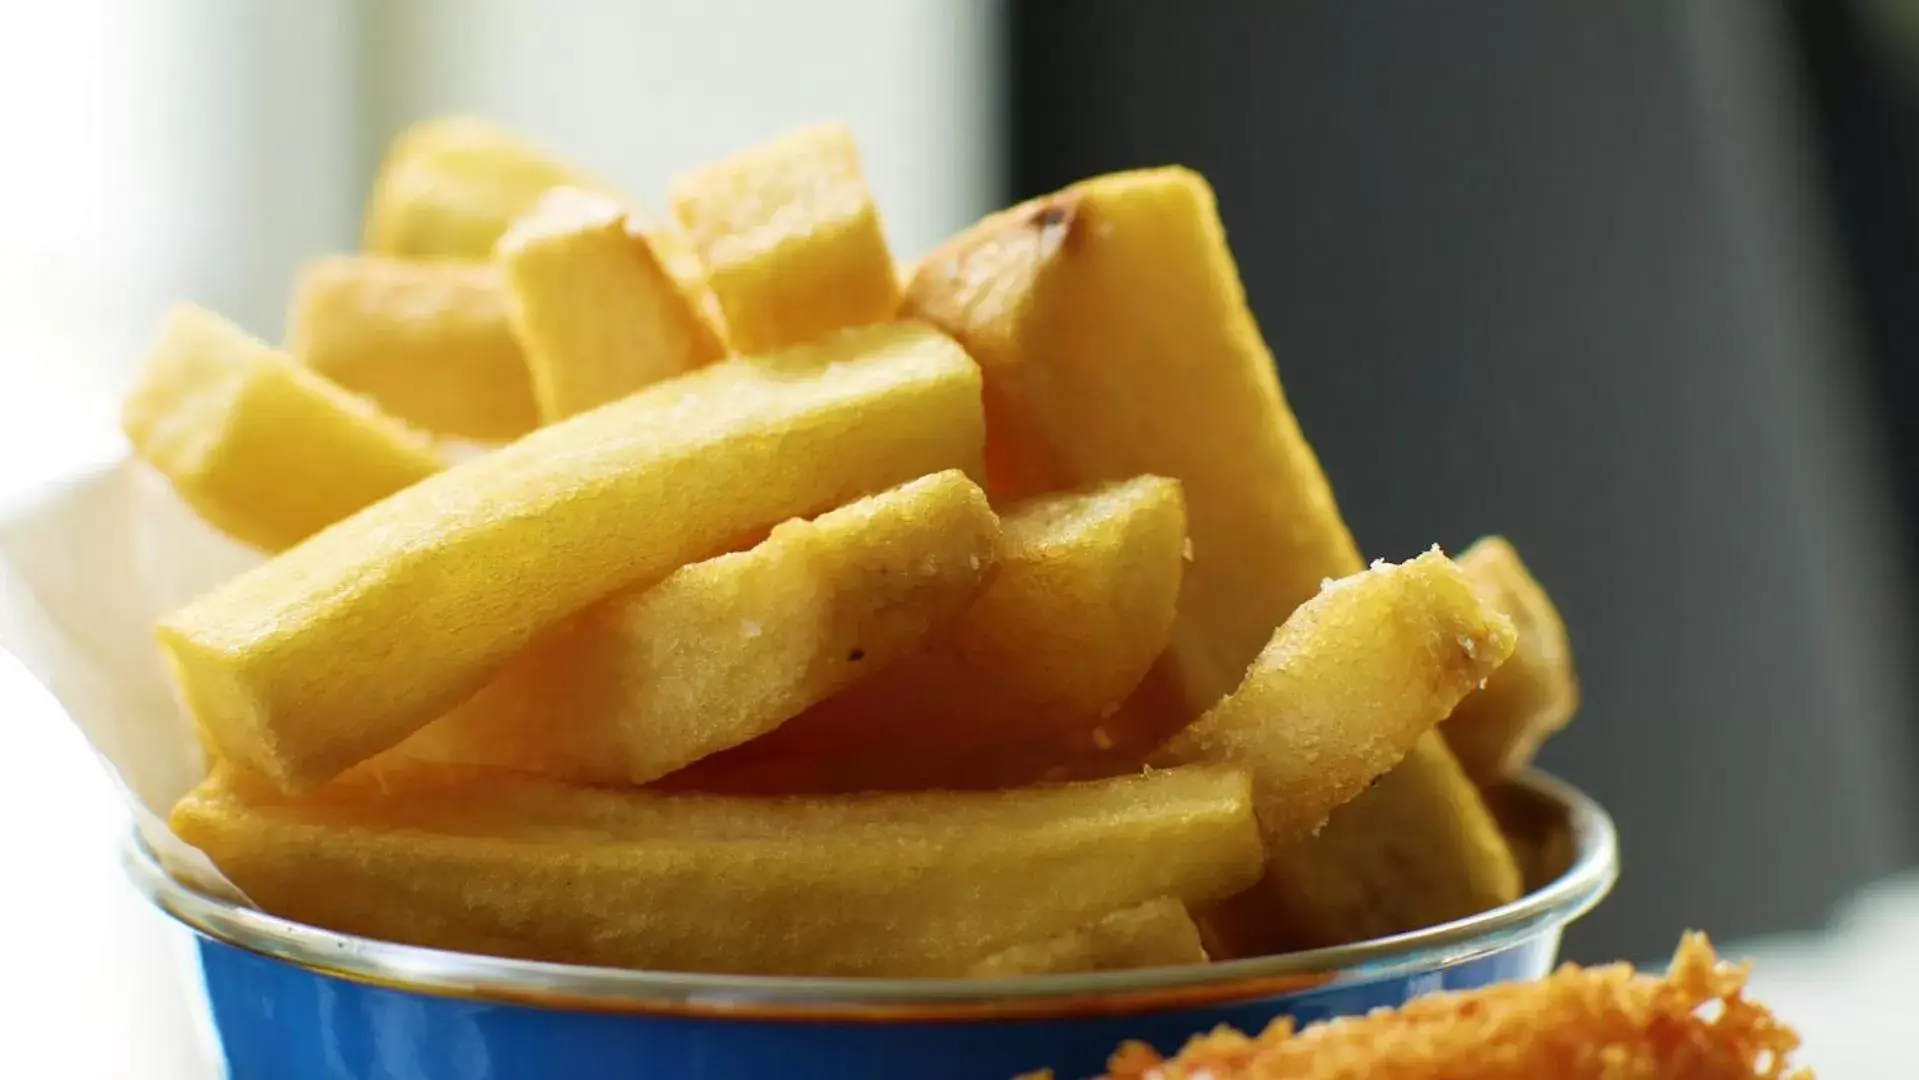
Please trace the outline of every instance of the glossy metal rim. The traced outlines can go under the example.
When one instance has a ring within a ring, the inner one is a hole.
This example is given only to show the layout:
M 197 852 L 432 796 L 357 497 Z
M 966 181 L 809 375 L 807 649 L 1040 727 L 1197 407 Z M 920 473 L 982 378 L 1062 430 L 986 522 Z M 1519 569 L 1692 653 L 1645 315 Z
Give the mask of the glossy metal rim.
M 924 979 L 716 975 L 654 972 L 498 958 L 367 939 L 296 923 L 196 891 L 168 876 L 135 833 L 123 846 L 123 861 L 135 886 L 166 913 L 201 934 L 242 949 L 327 975 L 429 994 L 595 1010 L 712 1014 L 767 1008 L 787 1019 L 845 1019 L 863 1011 L 914 1007 L 916 1020 L 1019 1011 L 1046 1012 L 1048 1001 L 1083 1013 L 1125 999 L 1186 1003 L 1266 996 L 1282 985 L 1299 991 L 1386 978 L 1460 964 L 1562 926 L 1589 910 L 1610 891 L 1618 872 L 1616 834 L 1611 818 L 1591 798 L 1564 782 L 1534 770 L 1514 783 L 1562 811 L 1575 847 L 1574 862 L 1559 878 L 1507 905 L 1450 923 L 1350 945 L 1233 961 L 1132 971 L 993 979 Z

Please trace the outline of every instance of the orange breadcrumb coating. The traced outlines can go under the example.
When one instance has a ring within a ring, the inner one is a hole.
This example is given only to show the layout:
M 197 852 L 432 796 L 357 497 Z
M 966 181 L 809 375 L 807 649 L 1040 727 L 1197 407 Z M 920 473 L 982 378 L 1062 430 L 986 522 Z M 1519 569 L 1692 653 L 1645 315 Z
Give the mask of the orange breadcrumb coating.
M 1743 998 L 1747 968 L 1720 962 L 1704 935 L 1691 934 L 1683 939 L 1664 978 L 1640 975 L 1624 964 L 1584 969 L 1569 965 L 1544 980 L 1429 997 L 1363 1017 L 1340 1019 L 1295 1032 L 1289 1020 L 1277 1021 L 1256 1039 L 1225 1028 L 1194 1039 L 1174 1058 L 1166 1061 L 1144 1044 L 1128 1043 L 1109 1062 L 1109 1080 L 1515 1080 L 1551 1077 L 1555 1080 L 1812 1080 L 1810 1071 L 1789 1062 L 1799 1037 L 1762 1006 Z

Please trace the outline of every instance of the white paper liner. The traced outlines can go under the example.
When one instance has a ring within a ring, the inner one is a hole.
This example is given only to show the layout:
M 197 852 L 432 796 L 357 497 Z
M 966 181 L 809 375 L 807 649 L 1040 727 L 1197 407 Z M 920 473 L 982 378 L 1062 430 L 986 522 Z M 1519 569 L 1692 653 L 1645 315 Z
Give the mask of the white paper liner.
M 173 875 L 205 891 L 245 902 L 205 855 L 176 837 L 164 822 L 171 805 L 205 776 L 207 763 L 189 717 L 174 697 L 152 629 L 158 616 L 262 560 L 261 556 L 225 538 L 201 522 L 158 477 L 124 458 L 32 491 L 0 507 L 0 647 L 11 653 L 52 693 L 98 754 L 127 801 L 142 836 Z

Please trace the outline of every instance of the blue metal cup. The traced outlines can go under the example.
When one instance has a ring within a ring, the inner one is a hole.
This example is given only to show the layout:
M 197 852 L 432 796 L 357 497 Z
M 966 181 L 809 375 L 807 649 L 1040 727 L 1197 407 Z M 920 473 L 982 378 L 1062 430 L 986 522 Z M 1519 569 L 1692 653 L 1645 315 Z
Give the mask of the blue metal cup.
M 155 904 L 192 930 L 210 1018 L 232 1080 L 475 1080 L 669 1077 L 1002 1079 L 1045 1066 L 1068 1079 L 1096 1074 L 1121 1041 L 1138 1038 L 1170 1053 L 1191 1036 L 1225 1023 L 1252 1032 L 1284 1014 L 1302 1023 L 1395 1005 L 1420 994 L 1544 976 L 1555 961 L 1563 927 L 1603 899 L 1618 874 L 1614 828 L 1604 810 L 1570 786 L 1535 773 L 1494 794 L 1493 803 L 1527 868 L 1532 891 L 1512 904 L 1448 924 L 1349 946 L 1212 964 L 1133 971 L 991 980 L 755 977 L 658 973 L 501 959 L 375 941 L 290 922 L 196 892 L 169 877 L 137 839 L 125 851 L 131 879 Z

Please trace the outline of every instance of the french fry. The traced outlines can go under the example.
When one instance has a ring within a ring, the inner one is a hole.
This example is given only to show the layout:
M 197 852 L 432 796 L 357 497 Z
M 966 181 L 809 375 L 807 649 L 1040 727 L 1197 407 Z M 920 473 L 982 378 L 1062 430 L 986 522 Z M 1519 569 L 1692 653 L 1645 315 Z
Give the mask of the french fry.
M 1529 891 L 1543 887 L 1563 875 L 1575 863 L 1578 853 L 1578 844 L 1566 819 L 1530 789 L 1503 781 L 1481 789 L 1483 800 L 1493 815 L 1519 870 L 1522 888 Z
M 215 526 L 277 555 L 189 602 L 155 627 L 164 656 L 216 768 L 175 807 L 170 824 L 269 912 L 354 934 L 504 956 L 664 970 L 810 975 L 995 977 L 1188 963 L 1348 942 L 1448 921 L 1514 899 L 1522 885 L 1515 842 L 1538 877 L 1564 852 L 1529 832 L 1509 842 L 1488 802 L 1573 711 L 1578 695 L 1560 616 L 1505 541 L 1366 568 L 1280 387 L 1203 178 L 1177 167 L 1101 176 L 990 217 L 925 258 L 902 289 L 851 134 L 836 125 L 805 128 L 674 180 L 664 225 L 513 132 L 454 117 L 413 126 L 390 147 L 367 205 L 366 254 L 319 259 L 303 275 L 289 321 L 288 357 L 197 308 L 173 315 L 122 416 L 134 448 Z M 504 444 L 450 466 L 432 435 Z
M 1090 924 L 1049 939 L 1013 946 L 974 964 L 967 974 L 983 978 L 1120 970 L 1207 962 L 1198 927 L 1183 904 L 1170 898 L 1162 898 L 1116 912 Z
M 415 258 L 488 259 L 499 236 L 547 190 L 562 184 L 596 187 L 580 170 L 560 161 L 522 137 L 493 123 L 469 117 L 451 117 L 422 122 L 405 130 L 391 142 L 370 196 L 366 214 L 364 244 L 369 251 Z
M 346 388 L 373 400 L 389 413 L 433 433 L 487 442 L 509 441 L 539 425 L 524 356 L 508 321 L 504 285 L 498 268 L 485 263 L 403 259 L 378 255 L 339 255 L 315 260 L 301 273 L 289 319 L 289 349 L 296 360 Z
M 1149 746 L 1217 703 L 1241 678 L 1278 626 L 1327 579 L 1347 577 L 1363 567 L 1319 465 L 1284 398 L 1268 351 L 1248 308 L 1208 184 L 1186 169 L 1157 169 L 1096 178 L 990 217 L 925 258 L 908 284 L 902 313 L 927 320 L 959 338 L 985 371 L 988 488 L 996 500 L 1143 472 L 1175 477 L 1184 484 L 1194 559 L 1186 573 L 1173 634 L 1165 656 L 1106 728 L 1119 753 L 1101 766 L 1114 767 L 1134 746 Z M 1485 812 L 1470 800 L 1463 805 L 1433 800 L 1398 814 L 1443 836 Z M 1352 795 L 1351 774 L 1336 769 L 1314 779 L 1296 805 L 1323 819 L 1330 790 Z M 1365 772 L 1405 751 L 1408 742 L 1397 737 L 1382 744 L 1363 739 Z M 1450 789 L 1441 775 L 1392 786 L 1402 797 L 1435 797 Z M 1407 769 L 1444 768 L 1440 754 L 1410 757 Z M 1345 852 L 1321 844 L 1320 857 L 1335 864 Z M 1485 877 L 1486 867 L 1460 867 L 1464 881 Z M 1316 757 L 1337 747 L 1309 746 Z
M 1459 566 L 1485 598 L 1514 622 L 1518 636 L 1513 656 L 1488 679 L 1486 685 L 1463 700 L 1440 730 L 1468 776 L 1483 787 L 1526 768 L 1544 740 L 1567 725 L 1577 708 L 1579 693 L 1566 627 L 1550 597 L 1536 581 L 1510 543 L 1499 537 L 1487 537 L 1470 546 L 1459 558 Z
M 748 352 L 791 346 L 836 329 L 891 319 L 900 298 L 898 278 L 851 134 L 836 124 L 798 130 L 676 179 L 669 190 L 672 206 L 707 269 L 734 348 Z
M 1344 944 L 1433 926 L 1488 910 L 1518 898 L 1523 883 L 1518 861 L 1478 791 L 1449 752 L 1437 730 L 1418 739 L 1404 762 L 1379 777 L 1376 785 L 1335 810 L 1318 835 L 1297 846 L 1276 851 L 1269 858 L 1269 874 L 1284 884 L 1290 917 L 1274 922 L 1270 909 L 1258 911 L 1250 898 L 1237 898 L 1207 914 L 1208 939 L 1227 955 L 1242 955 L 1249 946 L 1261 952 Z M 1267 932 L 1244 933 L 1263 919 Z
M 136 455 L 167 478 L 182 498 L 213 526 L 242 542 L 270 552 L 285 548 L 364 507 L 434 474 L 444 465 L 426 437 L 310 371 L 216 315 L 191 305 L 174 307 L 123 406 L 121 423 Z
M 650 589 L 606 600 L 546 635 L 479 693 L 402 744 L 395 752 L 425 759 L 523 769 L 581 782 L 645 783 L 706 756 L 763 734 L 876 668 L 883 667 L 961 615 L 992 567 L 999 527 L 982 491 L 961 471 L 949 470 L 858 501 L 809 521 L 787 522 L 756 547 L 683 567 Z
M 1139 681 L 1163 647 L 1173 616 L 1182 565 L 1184 517 L 1178 484 L 1162 478 L 1143 477 L 1082 493 L 1034 499 L 1006 510 L 999 572 L 951 631 L 754 742 L 702 764 L 674 783 L 696 789 L 771 792 L 835 792 L 886 789 L 1012 786 L 1034 780 L 1067 748 L 1090 743 L 1103 722 Z
M 676 232 L 605 195 L 562 186 L 548 192 L 502 236 L 495 251 L 509 281 L 514 327 L 525 346 L 541 417 L 550 422 L 622 397 L 644 386 L 715 361 L 727 352 L 718 324 L 718 312 L 696 256 Z
M 1327 578 L 1343 577 L 1363 567 L 1322 472 L 1280 390 L 1272 359 L 1248 310 L 1207 183 L 1185 169 L 1160 169 L 1101 177 L 991 216 L 923 259 L 907 287 L 903 312 L 936 325 L 960 340 L 985 371 L 988 489 L 997 501 L 1145 474 L 1174 477 L 1183 483 L 1193 550 L 1166 659 L 1142 692 L 1158 695 L 1170 708 L 1132 710 L 1123 717 L 1178 725 L 1201 714 L 1234 687 L 1280 623 Z
M 537 779 L 439 768 L 351 774 L 307 797 L 285 797 L 263 781 L 222 770 L 179 802 L 170 824 L 264 909 L 289 919 L 387 940 L 506 956 L 677 971 L 889 976 L 960 975 L 988 955 L 1026 939 L 1065 932 L 1113 911 L 1162 896 L 1201 905 L 1240 890 L 1259 873 L 1260 851 L 1246 776 L 1232 769 L 1180 769 L 1086 784 L 990 793 L 943 793 L 766 800 L 575 788 Z
M 1542 740 L 1568 720 L 1577 698 L 1563 622 L 1508 543 L 1489 537 L 1462 554 L 1458 564 L 1477 593 L 1515 625 L 1513 654 L 1465 697 L 1436 731 L 1423 736 L 1407 759 L 1370 790 L 1335 811 L 1319 836 L 1302 848 L 1274 857 L 1316 918 L 1288 927 L 1291 945 L 1304 948 L 1360 940 L 1429 926 L 1468 916 L 1516 899 L 1526 882 L 1520 858 L 1534 853 L 1511 842 L 1473 784 L 1494 782 L 1508 771 L 1522 768 Z M 1454 812 L 1436 816 L 1422 807 L 1450 805 Z
M 308 788 L 403 739 L 477 690 L 538 634 L 612 593 L 657 582 L 680 565 L 727 550 L 788 516 L 815 513 L 928 472 L 975 465 L 981 438 L 978 369 L 952 341 L 925 327 L 895 323 L 844 334 L 815 346 L 715 365 L 652 387 L 453 467 L 351 518 L 162 619 L 158 631 L 184 699 L 226 758 L 256 769 L 290 790 Z
M 1512 651 L 1514 632 L 1509 621 L 1478 597 L 1456 566 L 1435 551 L 1404 563 L 1383 565 L 1329 584 L 1283 623 L 1236 691 L 1155 753 L 1155 764 L 1221 763 L 1245 768 L 1251 773 L 1268 864 L 1262 884 L 1217 910 L 1200 913 L 1209 946 L 1230 957 L 1278 950 L 1286 935 L 1315 935 L 1347 911 L 1323 906 L 1349 864 L 1332 859 L 1332 871 L 1321 870 L 1312 834 L 1339 807 L 1389 771 Z M 1449 820 L 1413 825 L 1421 840 L 1454 827 Z M 1390 863 L 1378 874 L 1352 877 L 1354 889 L 1393 877 Z M 1445 803 L 1422 799 L 1408 802 L 1415 814 Z M 1462 876 L 1475 872 L 1462 865 L 1451 869 Z

